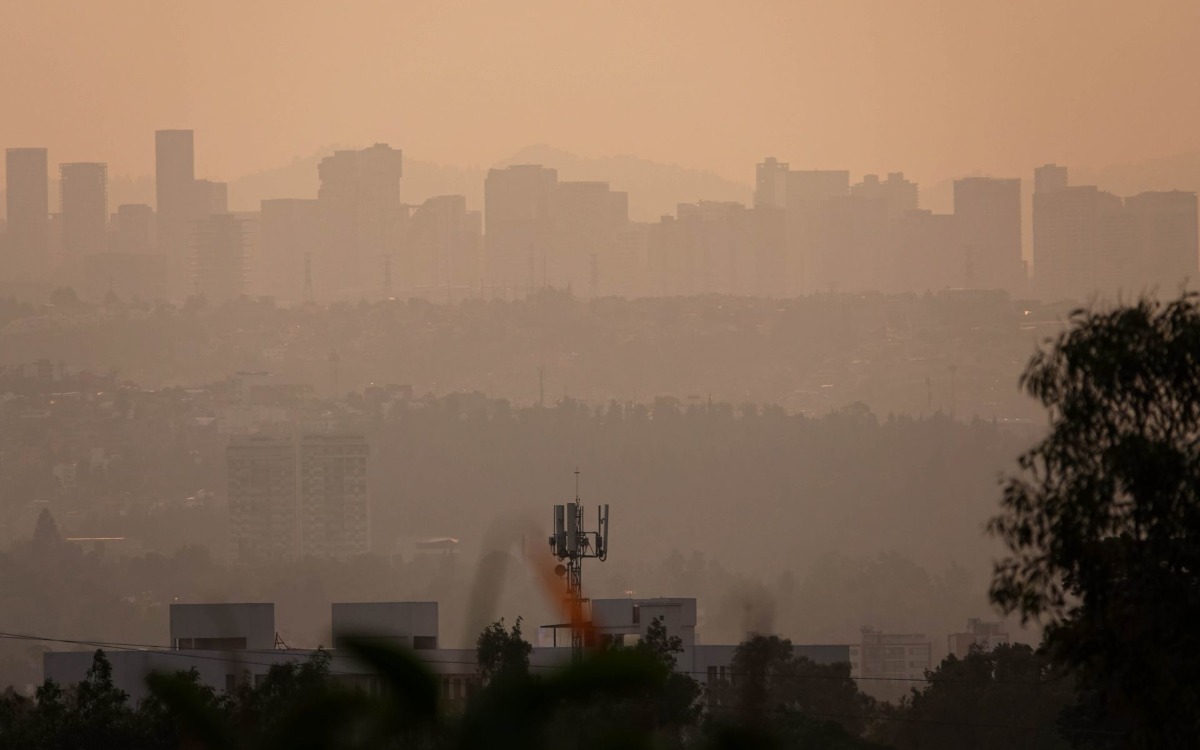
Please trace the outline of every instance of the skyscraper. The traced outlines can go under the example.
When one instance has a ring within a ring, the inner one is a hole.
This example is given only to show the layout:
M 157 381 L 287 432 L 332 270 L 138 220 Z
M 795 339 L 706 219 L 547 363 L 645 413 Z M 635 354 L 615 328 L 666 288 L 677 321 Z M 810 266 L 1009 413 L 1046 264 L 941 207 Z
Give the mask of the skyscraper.
M 763 162 L 758 164 L 756 168 L 756 184 L 754 198 L 754 207 L 767 207 L 784 208 L 786 204 L 787 177 L 789 170 L 789 164 L 778 161 L 775 157 L 767 157 Z
M 323 255 L 319 264 L 322 277 L 335 296 L 359 298 L 375 292 L 375 283 L 381 276 L 382 259 L 400 252 L 408 210 L 400 204 L 399 189 L 403 163 L 402 152 L 385 144 L 378 143 L 362 150 L 339 150 L 318 164 L 320 182 L 318 200 L 323 228 Z
M 974 177 L 954 181 L 954 210 L 965 254 L 965 287 L 977 289 L 1003 289 L 1016 296 L 1023 295 L 1026 290 L 1025 270 L 1021 249 L 1021 213 L 1020 180 Z
M 76 263 L 81 257 L 102 253 L 107 250 L 107 166 L 103 163 L 68 163 L 60 165 L 60 197 L 62 228 L 62 245 L 64 262 L 69 264 Z
M 870 174 L 864 176 L 863 181 L 850 187 L 852 197 L 882 201 L 889 220 L 897 219 L 909 211 L 917 210 L 918 206 L 919 190 L 918 185 L 904 178 L 904 173 L 888 173 L 886 180 L 880 180 L 878 175 Z
M 1130 288 L 1137 270 L 1132 267 L 1133 239 L 1122 201 L 1119 197 L 1092 186 L 1069 186 L 1066 167 L 1047 165 L 1035 170 L 1035 189 L 1033 197 L 1033 270 L 1037 296 L 1047 301 L 1066 299 L 1083 301 L 1095 293 L 1114 293 L 1121 287 Z
M 787 256 L 789 293 L 797 294 L 828 289 L 831 281 L 824 262 L 827 258 L 819 235 L 828 233 L 830 226 L 827 205 L 830 200 L 843 199 L 849 195 L 849 172 L 842 170 L 791 170 L 786 175 L 786 196 L 788 251 Z
M 48 157 L 46 148 L 8 148 L 6 152 L 7 256 L 0 263 L 0 277 L 22 279 L 38 278 L 45 274 L 48 267 L 49 228 L 48 189 Z
M 558 182 L 557 171 L 540 165 L 514 165 L 506 168 L 489 170 L 485 183 L 484 223 L 485 227 L 485 283 L 494 289 L 526 293 L 543 284 L 542 261 L 551 250 L 553 231 L 553 204 L 555 188 Z
M 156 162 L 157 239 L 161 253 L 167 256 L 172 297 L 184 298 L 189 292 L 189 268 L 192 225 L 196 218 L 196 193 L 194 167 L 194 138 L 192 130 L 160 130 L 155 132 Z

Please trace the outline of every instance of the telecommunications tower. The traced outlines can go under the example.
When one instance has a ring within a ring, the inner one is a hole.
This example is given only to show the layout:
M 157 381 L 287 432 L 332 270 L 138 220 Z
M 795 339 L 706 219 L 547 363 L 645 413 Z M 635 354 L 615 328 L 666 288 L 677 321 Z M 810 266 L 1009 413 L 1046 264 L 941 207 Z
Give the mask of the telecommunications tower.
M 554 534 L 548 539 L 552 552 L 561 563 L 555 567 L 556 574 L 566 579 L 566 601 L 571 633 L 572 657 L 576 662 L 582 658 L 584 642 L 584 605 L 587 600 L 582 593 L 582 561 L 586 558 L 596 558 L 603 562 L 607 558 L 609 533 L 609 506 L 605 504 L 597 507 L 597 530 L 585 531 L 584 508 L 579 497 L 579 473 L 578 468 L 575 472 L 576 480 L 576 495 L 573 502 L 554 506 Z

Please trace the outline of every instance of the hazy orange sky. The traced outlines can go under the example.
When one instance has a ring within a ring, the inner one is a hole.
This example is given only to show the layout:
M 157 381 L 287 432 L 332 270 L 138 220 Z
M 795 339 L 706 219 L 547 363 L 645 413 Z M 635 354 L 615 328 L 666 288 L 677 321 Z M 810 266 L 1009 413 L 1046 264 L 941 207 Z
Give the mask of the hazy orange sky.
M 205 2 L 4 0 L 0 16 L 0 61 L 5 71 L 0 99 L 0 146 L 48 145 L 51 161 L 107 160 L 111 174 L 149 174 L 153 168 L 153 129 L 186 127 L 197 130 L 197 175 L 226 180 L 289 161 L 329 144 L 390 143 L 415 158 L 462 165 L 487 165 L 530 143 L 546 143 L 585 155 L 629 154 L 713 171 L 749 183 L 755 162 L 772 153 L 798 167 L 849 168 L 852 172 L 902 170 L 924 182 L 974 172 L 1028 177 L 1033 166 L 1048 161 L 1096 167 L 1200 149 L 1200 1 L 926 0 L 912 1 L 494 0 Z

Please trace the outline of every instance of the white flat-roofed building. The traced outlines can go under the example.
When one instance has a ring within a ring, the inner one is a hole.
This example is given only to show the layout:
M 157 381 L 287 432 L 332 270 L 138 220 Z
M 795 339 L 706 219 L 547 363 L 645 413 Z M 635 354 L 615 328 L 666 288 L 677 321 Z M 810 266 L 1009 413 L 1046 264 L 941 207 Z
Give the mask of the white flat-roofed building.
M 332 637 L 334 648 L 340 648 L 346 637 L 351 636 L 383 640 L 400 646 L 417 650 L 433 650 L 438 648 L 438 602 L 367 602 L 363 603 L 332 603 Z

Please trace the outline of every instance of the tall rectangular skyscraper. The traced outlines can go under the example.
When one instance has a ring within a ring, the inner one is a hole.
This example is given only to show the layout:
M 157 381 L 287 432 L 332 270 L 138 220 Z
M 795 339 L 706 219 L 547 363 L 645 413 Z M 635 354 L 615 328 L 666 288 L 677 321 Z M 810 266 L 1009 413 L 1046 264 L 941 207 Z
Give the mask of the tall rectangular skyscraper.
M 48 267 L 49 223 L 48 196 L 48 157 L 46 148 L 11 148 L 6 150 L 7 257 L 0 261 L 0 277 L 22 279 L 36 278 L 44 275 Z
M 107 198 L 107 169 L 105 163 L 67 163 L 60 165 L 60 200 L 62 228 L 62 243 L 64 262 L 71 263 L 82 257 L 106 252 L 107 240 L 106 236 L 108 215 Z
M 157 238 L 160 251 L 167 256 L 172 297 L 181 298 L 188 294 L 190 236 L 196 216 L 196 195 L 194 161 L 194 136 L 192 130 L 160 130 L 155 132 L 156 162 Z
M 322 159 L 318 166 L 319 178 L 318 203 L 321 215 L 324 250 L 318 270 L 327 288 L 337 297 L 359 299 L 380 290 L 386 258 L 400 251 L 408 211 L 400 203 L 399 194 L 403 160 L 402 152 L 386 144 L 378 143 L 366 149 L 336 151 L 333 155 Z
M 552 247 L 554 226 L 554 200 L 558 179 L 557 170 L 538 165 L 514 165 L 506 168 L 489 170 L 485 182 L 484 222 L 485 226 L 485 281 L 491 288 L 511 292 L 529 292 L 542 284 L 543 274 L 540 259 L 546 257 Z
M 1026 291 L 1025 267 L 1022 256 L 1020 179 L 1005 179 L 974 177 L 954 181 L 954 210 L 965 255 L 965 279 L 967 288 L 984 289 L 1003 289 L 1014 295 L 1023 295 Z

